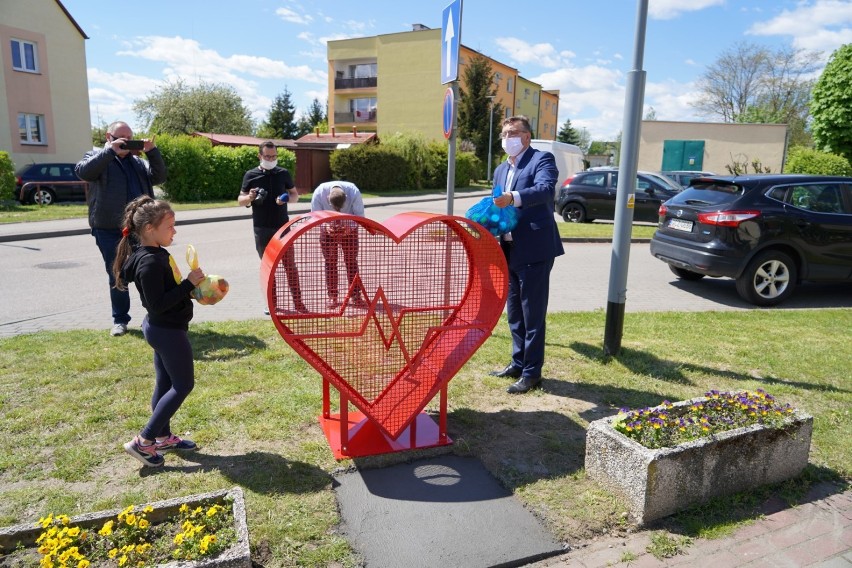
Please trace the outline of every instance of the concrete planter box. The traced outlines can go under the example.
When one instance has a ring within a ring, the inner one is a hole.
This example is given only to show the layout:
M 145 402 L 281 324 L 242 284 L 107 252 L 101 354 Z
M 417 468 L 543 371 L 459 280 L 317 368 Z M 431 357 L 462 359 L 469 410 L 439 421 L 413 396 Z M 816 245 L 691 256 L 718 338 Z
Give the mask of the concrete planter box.
M 614 429 L 615 416 L 591 422 L 587 432 L 585 466 L 588 475 L 602 485 L 625 498 L 631 514 L 639 524 L 646 524 L 712 498 L 731 494 L 764 485 L 780 482 L 797 476 L 807 464 L 814 417 L 796 411 L 782 428 L 768 428 L 758 425 L 733 430 L 672 448 L 648 449 Z M 674 404 L 674 409 L 707 399 L 699 398 Z
M 243 494 L 239 486 L 228 490 L 195 495 L 139 505 L 140 508 L 150 504 L 154 511 L 147 514 L 147 518 L 153 525 L 177 514 L 180 507 L 186 503 L 191 509 L 203 502 L 225 504 L 228 499 L 233 499 L 232 508 L 237 540 L 231 548 L 214 557 L 193 561 L 177 561 L 159 565 L 162 568 L 251 568 L 249 542 Z M 11 551 L 20 546 L 27 548 L 33 547 L 42 529 L 37 523 L 26 523 L 0 529 L 0 550 Z M 71 518 L 71 524 L 88 529 L 98 529 L 107 521 L 116 517 L 123 509 L 117 509 L 79 515 Z

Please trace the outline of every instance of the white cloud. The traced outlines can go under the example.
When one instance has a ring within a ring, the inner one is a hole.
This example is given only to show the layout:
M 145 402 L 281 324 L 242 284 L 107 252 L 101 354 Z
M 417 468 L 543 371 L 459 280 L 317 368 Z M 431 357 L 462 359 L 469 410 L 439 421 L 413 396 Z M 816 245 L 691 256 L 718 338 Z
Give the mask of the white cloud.
M 302 25 L 308 25 L 313 21 L 313 17 L 308 14 L 301 14 L 287 8 L 277 8 L 275 14 L 285 21 Z
M 282 61 L 260 56 L 246 55 L 234 55 L 226 57 L 213 50 L 203 49 L 197 41 L 180 37 L 147 36 L 138 38 L 133 44 L 135 48 L 119 51 L 116 55 L 136 57 L 162 63 L 168 66 L 166 71 L 188 78 L 194 77 L 203 80 L 214 82 L 237 82 L 237 76 L 246 75 L 267 79 L 287 79 L 302 80 L 314 83 L 325 83 L 327 79 L 326 72 L 313 69 L 305 65 L 289 66 Z
M 723 5 L 725 0 L 691 0 L 687 1 L 681 0 L 649 0 L 648 14 L 651 18 L 660 20 L 673 19 L 685 12 L 698 11 L 709 7 Z
M 513 63 L 522 64 L 531 64 L 540 66 L 546 68 L 557 68 L 563 64 L 563 54 L 567 54 L 571 57 L 575 56 L 571 51 L 558 53 L 554 46 L 548 43 L 531 44 L 523 40 L 512 37 L 498 37 L 493 40 L 497 46 L 498 51 L 507 54 L 509 58 Z
M 767 36 L 781 35 L 793 37 L 793 47 L 824 52 L 826 56 L 842 45 L 852 42 L 852 3 L 847 0 L 816 0 L 812 1 L 802 1 L 794 10 L 785 10 L 770 20 L 753 24 L 746 33 L 754 35 Z

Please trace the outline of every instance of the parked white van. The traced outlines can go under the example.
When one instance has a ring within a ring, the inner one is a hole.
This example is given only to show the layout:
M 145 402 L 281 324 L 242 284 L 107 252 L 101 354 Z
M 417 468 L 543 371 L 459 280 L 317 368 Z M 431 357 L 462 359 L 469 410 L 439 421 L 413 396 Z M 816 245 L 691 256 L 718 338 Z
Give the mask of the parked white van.
M 550 152 L 554 155 L 559 174 L 556 186 L 556 194 L 566 179 L 572 176 L 576 173 L 584 170 L 584 155 L 582 151 L 578 146 L 551 140 L 532 139 L 530 144 L 533 148 Z

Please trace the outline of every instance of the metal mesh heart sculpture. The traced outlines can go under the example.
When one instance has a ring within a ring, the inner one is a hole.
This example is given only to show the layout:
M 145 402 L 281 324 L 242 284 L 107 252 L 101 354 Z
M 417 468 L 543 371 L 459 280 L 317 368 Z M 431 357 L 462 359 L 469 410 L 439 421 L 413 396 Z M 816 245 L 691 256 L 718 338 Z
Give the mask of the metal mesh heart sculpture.
M 267 246 L 261 266 L 261 281 L 276 328 L 288 344 L 389 437 L 396 439 L 490 335 L 502 312 L 507 297 L 508 275 L 505 259 L 497 240 L 479 225 L 461 217 L 423 213 L 401 213 L 382 224 L 365 218 L 329 212 L 317 212 L 292 219 Z

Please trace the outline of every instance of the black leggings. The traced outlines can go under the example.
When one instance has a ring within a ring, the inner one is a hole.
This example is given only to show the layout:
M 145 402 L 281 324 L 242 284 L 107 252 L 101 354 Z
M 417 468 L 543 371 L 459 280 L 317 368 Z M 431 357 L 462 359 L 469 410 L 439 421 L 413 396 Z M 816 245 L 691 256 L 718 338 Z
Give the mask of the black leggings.
M 152 416 L 140 433 L 144 439 L 151 440 L 157 437 L 165 437 L 171 434 L 170 421 L 194 387 L 194 365 L 192 348 L 185 330 L 162 327 L 150 324 L 146 315 L 142 325 L 142 329 L 145 339 L 154 350 L 154 365 L 156 376 L 155 386 L 152 398 Z

